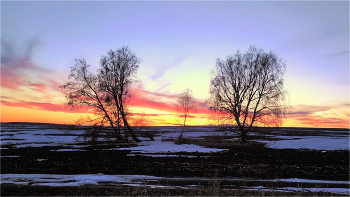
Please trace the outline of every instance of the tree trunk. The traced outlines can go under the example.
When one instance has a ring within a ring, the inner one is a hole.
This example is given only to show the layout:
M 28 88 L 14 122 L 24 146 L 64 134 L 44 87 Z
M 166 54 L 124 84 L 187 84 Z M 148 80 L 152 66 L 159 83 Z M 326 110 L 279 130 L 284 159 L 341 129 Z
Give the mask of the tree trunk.
M 132 137 L 134 141 L 138 142 L 142 142 L 143 141 L 139 140 L 133 131 L 128 123 L 126 123 L 126 126 Z M 124 123 L 125 125 L 125 122 Z
M 184 123 L 182 132 L 181 133 L 179 137 L 178 138 L 179 142 L 180 141 L 184 132 L 186 125 L 185 126 L 186 118 L 186 114 L 185 116 Z
M 244 131 L 241 131 L 241 135 L 242 133 L 241 137 L 241 141 L 244 143 L 248 142 L 247 141 L 247 135 L 246 131 L 242 130 Z
M 184 134 L 185 127 L 186 126 L 184 126 L 182 131 L 179 137 L 178 136 L 178 140 L 181 140 L 182 138 L 183 132 Z
M 124 128 L 125 126 L 130 133 L 134 141 L 138 142 L 142 142 L 143 141 L 139 140 L 133 131 L 130 126 L 127 122 L 126 118 L 123 116 L 124 124 Z
M 126 126 L 127 129 L 130 133 L 134 141 L 138 142 L 142 142 L 143 141 L 139 140 L 131 128 L 126 119 L 126 116 L 124 110 L 123 103 L 123 99 L 120 95 L 118 100 L 114 99 L 117 101 L 119 100 L 119 105 L 117 105 L 117 107 L 123 120 L 124 124 L 124 130 Z M 122 91 L 123 93 L 123 89 L 122 87 Z M 116 96 L 115 97 L 116 99 Z

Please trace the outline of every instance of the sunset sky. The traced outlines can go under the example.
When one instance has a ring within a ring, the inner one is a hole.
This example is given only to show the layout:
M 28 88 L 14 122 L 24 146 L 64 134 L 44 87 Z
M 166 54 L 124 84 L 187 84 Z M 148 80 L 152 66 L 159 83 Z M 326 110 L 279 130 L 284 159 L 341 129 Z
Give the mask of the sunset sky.
M 116 1 L 100 2 L 68 1 L 58 2 L 43 1 L 35 2 L 31 1 L 19 2 L 1 1 L 1 122 L 37 122 L 73 124 L 81 116 L 94 116 L 87 108 L 72 111 L 64 107 L 65 96 L 58 86 L 67 81 L 71 66 L 75 64 L 75 59 L 85 59 L 94 73 L 98 69 L 100 57 L 111 49 L 115 50 L 127 45 L 142 60 L 137 75 L 140 83 L 133 85 L 129 109 L 136 117 L 142 114 L 155 125 L 175 125 L 179 123 L 175 117 L 174 103 L 178 95 L 187 88 L 191 88 L 198 104 L 197 110 L 189 124 L 196 125 L 205 125 L 210 124 L 208 117 L 210 113 L 205 102 L 209 97 L 210 72 L 214 68 L 217 57 L 223 59 L 239 50 L 243 53 L 252 45 L 275 53 L 286 61 L 285 88 L 288 92 L 292 108 L 289 117 L 283 120 L 283 126 L 304 127 L 342 127 L 349 128 L 349 1 L 270 1 L 182 2 L 152 1 L 122 2 Z

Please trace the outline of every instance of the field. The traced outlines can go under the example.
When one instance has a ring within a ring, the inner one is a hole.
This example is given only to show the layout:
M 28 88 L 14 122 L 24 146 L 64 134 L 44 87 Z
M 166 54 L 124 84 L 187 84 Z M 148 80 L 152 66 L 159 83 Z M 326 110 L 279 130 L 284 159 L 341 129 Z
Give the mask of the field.
M 177 141 L 181 127 L 144 127 L 137 133 L 143 141 L 139 143 L 127 143 L 99 142 L 93 144 L 75 140 L 84 133 L 84 128 L 76 128 L 66 125 L 26 123 L 1 123 L 1 196 L 8 196 L 32 195 L 36 196 L 95 195 L 115 195 L 119 196 L 132 195 L 192 195 L 196 196 L 211 195 L 300 195 L 349 195 L 349 129 L 276 128 L 257 128 L 249 134 L 248 143 L 244 144 L 240 143 L 238 133 L 229 132 L 219 127 L 188 127 L 184 134 L 183 140 Z M 147 136 L 153 136 L 155 141 L 151 141 Z

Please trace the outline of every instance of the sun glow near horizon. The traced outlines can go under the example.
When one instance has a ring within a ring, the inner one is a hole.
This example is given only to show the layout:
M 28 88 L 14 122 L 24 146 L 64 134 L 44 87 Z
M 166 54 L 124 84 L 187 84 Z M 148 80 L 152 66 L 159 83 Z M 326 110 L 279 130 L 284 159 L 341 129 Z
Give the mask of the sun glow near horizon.
M 34 122 L 43 123 L 66 124 L 75 124 L 80 117 L 89 117 L 94 119 L 95 115 L 92 113 L 82 113 L 66 110 L 68 111 L 50 111 L 44 110 L 39 107 L 37 109 L 25 107 L 8 106 L 1 104 L 1 122 Z M 325 128 L 349 128 L 349 123 L 346 119 L 346 116 L 340 118 L 324 117 L 318 115 L 314 115 L 307 117 L 303 116 L 299 117 L 293 117 L 295 115 L 289 115 L 291 117 L 283 119 L 280 127 L 302 127 Z M 131 120 L 134 118 L 144 118 L 149 123 L 145 126 L 180 126 L 184 123 L 179 120 L 175 111 L 164 111 L 152 109 L 134 107 L 130 106 Z M 190 115 L 192 116 L 186 123 L 186 125 L 193 126 L 202 126 L 213 125 L 213 122 L 210 118 L 210 112 L 208 109 L 208 113 L 194 113 Z

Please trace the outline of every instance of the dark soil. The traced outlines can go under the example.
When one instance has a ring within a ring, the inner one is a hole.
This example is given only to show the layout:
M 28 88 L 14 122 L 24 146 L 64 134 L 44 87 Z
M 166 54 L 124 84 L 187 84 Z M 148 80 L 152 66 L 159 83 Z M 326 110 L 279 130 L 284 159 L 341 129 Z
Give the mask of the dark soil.
M 321 180 L 349 180 L 349 151 L 345 150 L 323 151 L 319 150 L 295 149 L 273 149 L 257 146 L 235 146 L 227 151 L 215 153 L 181 153 L 182 156 L 188 154 L 198 156 L 194 158 L 182 157 L 150 157 L 139 154 L 135 156 L 127 156 L 131 151 L 109 150 L 102 150 L 106 147 L 101 146 L 89 147 L 87 151 L 51 151 L 53 147 L 32 147 L 12 149 L 4 149 L 0 151 L 2 156 L 10 156 L 17 155 L 20 157 L 1 157 L 1 173 L 32 174 L 93 174 L 97 173 L 110 174 L 137 174 L 167 177 L 223 177 L 227 176 L 236 177 L 248 177 L 265 179 L 286 178 L 318 179 Z M 55 147 L 57 149 L 66 147 Z
M 37 186 L 23 186 L 19 185 L 3 184 L 1 190 L 1 195 L 4 196 L 342 196 L 342 195 L 323 192 L 288 192 L 266 191 L 250 191 L 242 189 L 232 190 L 221 190 L 214 187 L 209 187 L 198 189 L 181 189 L 177 188 L 173 189 L 150 188 L 124 187 L 91 187 L 87 186 L 77 187 L 59 187 Z

